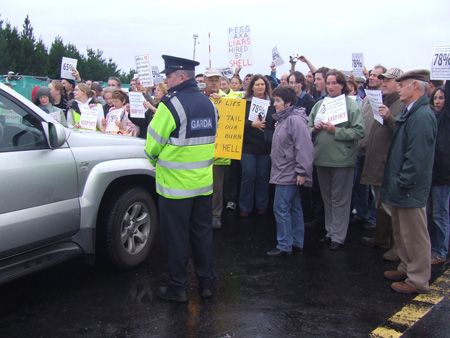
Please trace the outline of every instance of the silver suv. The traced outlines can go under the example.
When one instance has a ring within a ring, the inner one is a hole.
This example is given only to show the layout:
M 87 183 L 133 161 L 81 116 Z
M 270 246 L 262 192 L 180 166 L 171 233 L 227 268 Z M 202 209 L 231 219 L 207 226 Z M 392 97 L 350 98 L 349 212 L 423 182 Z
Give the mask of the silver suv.
M 155 193 L 155 171 L 146 158 L 142 139 L 67 129 L 19 94 L 0 83 L 0 284 L 5 282 L 52 265 L 81 254 L 104 258 L 118 268 L 126 268 L 134 266 L 145 260 L 154 241 L 157 228 L 157 214 L 154 201 Z

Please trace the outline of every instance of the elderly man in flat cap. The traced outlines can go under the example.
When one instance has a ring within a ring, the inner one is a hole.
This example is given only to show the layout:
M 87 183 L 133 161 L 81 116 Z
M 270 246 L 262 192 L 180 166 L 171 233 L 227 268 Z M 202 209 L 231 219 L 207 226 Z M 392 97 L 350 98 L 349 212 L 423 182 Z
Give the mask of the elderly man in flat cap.
M 424 293 L 428 291 L 431 268 L 430 238 L 427 227 L 427 221 L 425 208 L 431 185 L 434 151 L 437 128 L 436 118 L 429 105 L 427 94 L 429 75 L 428 70 L 416 70 L 405 73 L 396 79 L 399 84 L 399 92 L 400 100 L 407 106 L 396 118 L 392 142 L 385 168 L 384 180 L 381 191 L 382 201 L 390 206 L 394 238 L 400 260 L 397 270 L 385 271 L 384 277 L 395 282 L 390 287 L 395 291 L 401 293 Z M 390 114 L 389 108 L 379 112 L 384 117 Z

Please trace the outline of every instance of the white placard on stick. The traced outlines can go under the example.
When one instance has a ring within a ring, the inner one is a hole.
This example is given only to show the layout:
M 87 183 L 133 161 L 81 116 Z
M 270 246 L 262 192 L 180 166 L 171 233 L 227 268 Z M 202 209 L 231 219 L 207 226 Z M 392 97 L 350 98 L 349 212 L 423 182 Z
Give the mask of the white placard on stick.
M 154 85 L 153 82 L 153 77 L 152 70 L 150 62 L 150 55 L 149 54 L 145 54 L 141 55 L 135 56 L 136 70 L 139 76 L 140 81 L 143 87 L 150 87 Z
M 160 73 L 158 66 L 153 66 L 151 67 L 152 71 L 152 74 L 153 82 L 155 86 L 159 84 L 160 83 L 164 82 L 164 80 Z
M 431 65 L 431 71 L 430 78 L 433 80 L 450 80 L 450 45 L 440 45 L 436 46 L 433 54 Z
M 135 118 L 145 118 L 145 114 L 146 108 L 145 110 L 144 103 L 145 99 L 142 93 L 140 92 L 129 92 L 130 110 L 130 117 Z
M 270 103 L 270 101 L 254 97 L 253 96 L 251 103 L 248 120 L 253 121 L 255 121 L 260 120 L 265 121 L 267 113 Z
M 79 105 L 80 113 L 81 111 L 80 122 L 80 128 L 85 129 L 92 130 L 96 131 L 98 116 L 98 112 L 97 107 L 91 108 L 87 105 Z
M 375 120 L 381 124 L 384 124 L 383 119 L 380 114 L 379 111 L 380 106 L 383 104 L 382 97 L 382 91 L 380 90 L 370 90 L 366 89 L 365 91 L 366 95 L 368 98 L 373 114 Z
M 77 70 L 77 59 L 70 58 L 66 57 L 62 57 L 61 68 L 60 74 L 62 78 L 75 80 L 75 78 L 72 74 L 73 70 Z
M 228 30 L 228 35 L 229 39 L 228 44 L 229 60 L 229 67 L 244 67 L 252 65 L 252 59 L 251 46 L 250 25 L 243 26 L 231 27 Z
M 352 72 L 355 77 L 363 77 L 364 75 L 364 62 L 363 53 L 353 53 L 352 56 Z
M 120 122 L 123 114 L 123 109 L 121 108 L 119 109 L 115 109 L 108 112 L 106 119 L 106 132 L 109 133 L 117 134 L 119 131 L 119 127 L 115 121 Z
M 272 60 L 276 66 L 279 66 L 284 64 L 285 63 L 283 59 L 281 57 L 276 46 L 272 50 Z

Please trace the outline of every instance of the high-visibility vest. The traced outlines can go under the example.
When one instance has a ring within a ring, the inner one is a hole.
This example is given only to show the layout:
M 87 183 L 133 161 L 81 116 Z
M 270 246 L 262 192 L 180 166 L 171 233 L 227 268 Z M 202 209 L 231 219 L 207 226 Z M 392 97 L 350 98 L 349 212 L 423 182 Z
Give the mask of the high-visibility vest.
M 204 95 L 199 92 L 195 84 L 189 80 L 176 87 L 183 87 L 179 91 L 170 93 L 161 101 L 148 128 L 145 150 L 150 161 L 156 168 L 156 189 L 159 194 L 167 198 L 180 199 L 213 194 L 213 178 L 212 169 L 217 122 L 217 112 L 212 102 Z

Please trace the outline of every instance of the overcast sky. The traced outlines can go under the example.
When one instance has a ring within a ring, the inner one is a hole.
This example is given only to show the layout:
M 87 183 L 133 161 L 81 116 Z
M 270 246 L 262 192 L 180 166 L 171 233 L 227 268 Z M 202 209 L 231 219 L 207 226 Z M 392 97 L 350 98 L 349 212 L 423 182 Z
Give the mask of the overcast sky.
M 286 63 L 292 54 L 304 54 L 317 66 L 324 65 L 344 70 L 351 70 L 351 53 L 364 52 L 364 61 L 367 69 L 379 63 L 389 67 L 397 67 L 407 70 L 430 67 L 434 46 L 438 44 L 450 44 L 450 0 L 417 0 L 339 1 L 313 0 L 243 1 L 225 0 L 220 2 L 188 0 L 118 1 L 89 1 L 85 0 L 69 1 L 2 1 L 0 14 L 2 19 L 21 29 L 25 16 L 29 14 L 36 38 L 40 37 L 49 49 L 56 35 L 60 35 L 65 43 L 72 42 L 83 53 L 87 47 L 103 50 L 105 57 L 112 57 L 122 70 L 127 72 L 134 67 L 134 55 L 149 53 L 155 65 L 162 69 L 163 65 L 161 54 L 192 58 L 194 43 L 193 34 L 198 34 L 198 44 L 196 48 L 196 59 L 201 63 L 196 72 L 202 72 L 208 65 L 208 31 L 210 34 L 212 67 L 225 67 L 228 63 L 228 27 L 250 25 L 254 65 L 243 69 L 242 73 L 269 73 L 272 49 L 275 45 Z M 278 67 L 278 74 L 288 70 L 288 64 Z M 308 68 L 303 64 L 298 64 L 296 69 L 305 72 Z

